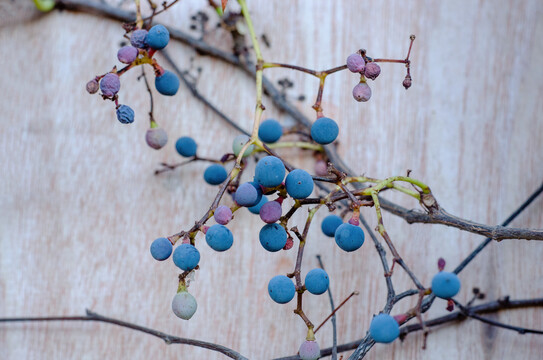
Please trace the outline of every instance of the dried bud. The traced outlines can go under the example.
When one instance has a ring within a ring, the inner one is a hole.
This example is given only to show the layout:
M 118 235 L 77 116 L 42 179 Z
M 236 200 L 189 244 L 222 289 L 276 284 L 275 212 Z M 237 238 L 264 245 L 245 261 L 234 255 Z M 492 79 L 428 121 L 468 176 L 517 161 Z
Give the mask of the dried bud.
M 355 53 L 348 56 L 347 61 L 346 60 L 347 67 L 350 71 L 354 73 L 358 73 L 363 72 L 365 67 L 365 62 L 361 55 Z
M 366 77 L 372 80 L 375 80 L 379 75 L 381 71 L 380 66 L 373 62 L 369 62 L 371 63 L 366 64 L 364 73 Z
M 292 248 L 293 246 L 293 241 L 292 237 L 288 237 L 285 245 L 283 248 L 283 250 L 288 250 Z
M 393 316 L 394 318 L 400 325 L 407 321 L 408 317 L 406 314 L 398 314 Z
M 454 305 L 455 305 L 453 300 L 452 299 L 448 299 L 447 304 L 446 310 L 450 312 L 452 312 L 454 309 Z
M 146 143 L 152 148 L 157 150 L 162 148 L 167 142 L 168 139 L 167 134 L 165 130 L 157 127 L 158 128 L 151 128 L 147 130 L 145 137 Z
M 406 90 L 411 87 L 412 83 L 412 79 L 410 75 L 408 74 L 403 81 L 403 85 Z
M 359 221 L 358 217 L 354 217 L 354 216 L 350 219 L 349 219 L 348 223 L 355 226 L 359 226 Z
M 356 85 L 353 89 L 352 94 L 354 99 L 359 102 L 364 102 L 368 101 L 371 97 L 372 94 L 371 89 L 367 83 L 363 82 Z
M 443 271 L 444 267 L 445 269 L 446 262 L 443 258 L 439 258 L 438 261 L 437 266 L 438 264 L 438 269 L 439 271 Z
M 316 175 L 321 176 L 327 176 L 328 174 L 327 163 L 323 160 L 318 160 L 315 165 L 315 171 Z
M 86 84 L 86 88 L 87 92 L 91 94 L 95 94 L 99 89 L 99 84 L 97 80 L 95 79 L 93 79 Z

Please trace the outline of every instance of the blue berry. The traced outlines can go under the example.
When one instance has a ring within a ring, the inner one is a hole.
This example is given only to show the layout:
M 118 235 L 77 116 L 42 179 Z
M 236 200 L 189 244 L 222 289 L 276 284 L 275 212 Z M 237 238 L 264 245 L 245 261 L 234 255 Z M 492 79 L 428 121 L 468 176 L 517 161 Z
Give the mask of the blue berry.
M 315 268 L 308 272 L 305 278 L 305 286 L 308 291 L 313 294 L 318 295 L 322 294 L 327 291 L 329 284 L 329 278 L 327 274 L 324 270 L 319 268 Z
M 348 223 L 344 223 L 337 228 L 335 232 L 335 240 L 338 246 L 343 250 L 349 252 L 355 251 L 363 245 L 365 236 L 363 230 L 359 227 Z
M 325 145 L 333 142 L 337 137 L 339 133 L 339 128 L 336 122 L 329 118 L 325 117 L 321 117 L 314 122 L 311 128 L 311 136 L 314 141 L 320 144 Z
M 240 154 L 241 150 L 244 146 L 250 139 L 247 135 L 242 134 L 237 136 L 236 136 L 233 141 L 232 146 L 233 152 L 236 157 Z M 247 157 L 248 156 L 252 153 L 254 149 L 254 145 L 250 145 L 245 151 L 243 155 L 243 157 Z
M 259 139 L 264 142 L 269 143 L 274 143 L 278 141 L 282 135 L 282 128 L 280 124 L 277 120 L 271 119 L 267 119 L 261 123 L 259 128 L 258 135 Z
M 260 211 L 263 205 L 268 202 L 268 200 L 266 196 L 262 196 L 260 202 L 256 205 L 248 208 L 249 211 L 254 214 L 259 214 Z
M 285 181 L 286 190 L 289 195 L 295 199 L 303 199 L 308 197 L 312 192 L 314 187 L 314 183 L 311 175 L 304 170 L 300 169 L 295 169 L 288 174 Z
M 189 137 L 180 137 L 176 142 L 175 146 L 177 151 L 181 156 L 186 157 L 191 157 L 196 155 L 197 148 L 197 144 L 193 138 Z
M 204 175 L 204 179 L 208 184 L 213 185 L 218 185 L 224 182 L 228 176 L 227 172 L 223 166 L 216 164 L 212 164 L 214 165 L 211 165 L 205 170 Z
M 120 89 L 121 83 L 120 85 L 120 80 L 118 75 L 113 73 L 108 73 L 101 79 L 100 84 L 100 89 L 104 95 L 108 97 L 112 97 L 117 94 Z
M 135 113 L 134 112 L 129 106 L 125 105 L 121 105 L 117 108 L 116 112 L 117 118 L 121 123 L 126 124 L 132 123 L 134 120 Z
M 461 285 L 460 281 L 457 275 L 453 273 L 447 272 L 442 271 L 435 275 L 432 280 L 432 291 L 438 298 L 448 299 L 453 297 L 459 292 Z
M 160 261 L 166 260 L 172 254 L 173 247 L 170 241 L 166 238 L 162 237 L 162 238 L 155 239 L 151 245 L 150 250 L 152 257 L 157 260 Z
M 295 294 L 296 290 L 294 284 L 291 279 L 286 276 L 282 275 L 277 275 L 270 280 L 268 286 L 268 292 L 272 300 L 280 304 L 285 304 L 292 300 Z
M 187 271 L 194 269 L 198 265 L 200 258 L 200 253 L 193 245 L 185 243 L 187 244 L 182 244 L 176 248 L 172 256 L 174 264 L 181 269 Z
M 259 231 L 259 239 L 262 245 L 267 251 L 274 252 L 281 250 L 286 244 L 287 240 L 287 234 L 284 228 L 280 225 L 276 223 L 266 225 Z
M 233 215 L 231 210 L 228 206 L 222 205 L 217 207 L 214 213 L 214 218 L 217 223 L 223 225 L 225 225 L 232 219 Z
M 259 213 L 261 218 L 264 222 L 269 224 L 274 223 L 280 219 L 282 214 L 282 210 L 281 205 L 278 201 L 270 201 L 263 204 L 261 208 Z
M 282 182 L 284 178 L 285 174 L 285 168 L 283 162 L 278 158 L 274 156 L 267 156 L 259 160 L 255 168 L 255 180 L 261 185 L 265 187 L 274 187 L 279 186 Z
M 237 203 L 242 206 L 250 207 L 256 205 L 260 200 L 258 192 L 256 188 L 252 183 L 247 182 L 240 185 L 236 191 L 234 198 Z
M 176 74 L 170 71 L 166 70 L 163 74 L 155 78 L 155 86 L 158 92 L 163 95 L 172 96 L 176 94 L 179 88 L 180 83 L 179 79 Z
M 149 31 L 145 39 L 146 44 L 153 49 L 158 50 L 162 49 L 167 46 L 169 41 L 170 37 L 169 31 L 162 25 L 154 25 Z
M 145 42 L 146 37 L 148 32 L 147 31 L 147 30 L 140 29 L 138 30 L 133 31 L 130 39 L 131 45 L 137 48 L 141 48 L 142 49 L 147 47 L 147 45 Z
M 223 225 L 215 224 L 208 229 L 205 236 L 207 244 L 214 250 L 220 252 L 228 250 L 232 246 L 233 242 L 233 236 L 231 232 L 228 228 Z
M 342 218 L 336 215 L 331 214 L 331 215 L 326 216 L 323 220 L 321 224 L 321 229 L 324 234 L 329 237 L 334 237 L 336 230 L 343 222 Z
M 382 313 L 374 317 L 371 322 L 369 331 L 370 335 L 376 342 L 381 343 L 389 343 L 395 340 L 399 335 L 400 331 L 398 322 L 390 315 Z
M 128 64 L 132 63 L 137 58 L 139 53 L 138 49 L 132 46 L 128 45 L 127 45 L 118 50 L 118 51 L 117 55 L 118 59 L 121 63 Z

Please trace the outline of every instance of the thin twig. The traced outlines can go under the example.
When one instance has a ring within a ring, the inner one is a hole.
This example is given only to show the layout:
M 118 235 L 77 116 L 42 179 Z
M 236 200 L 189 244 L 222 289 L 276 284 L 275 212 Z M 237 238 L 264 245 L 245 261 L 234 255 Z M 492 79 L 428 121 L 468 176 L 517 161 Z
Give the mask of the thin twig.
M 42 317 L 1 318 L 0 319 L 0 323 L 15 322 L 57 321 L 97 321 L 120 326 L 149 334 L 164 340 L 166 344 L 185 344 L 200 347 L 219 352 L 233 359 L 247 360 L 247 358 L 235 351 L 221 345 L 193 339 L 179 337 L 171 335 L 149 328 L 120 320 L 100 315 L 87 309 L 86 312 L 86 316 L 64 316 Z
M 331 318 L 333 334 L 333 339 L 332 352 L 331 356 L 332 360 L 336 360 L 337 358 L 337 332 L 336 321 L 335 308 L 332 293 L 330 287 L 329 285 L 327 291 L 329 298 L 332 313 Z M 320 255 L 316 255 L 320 268 L 324 270 L 324 266 Z

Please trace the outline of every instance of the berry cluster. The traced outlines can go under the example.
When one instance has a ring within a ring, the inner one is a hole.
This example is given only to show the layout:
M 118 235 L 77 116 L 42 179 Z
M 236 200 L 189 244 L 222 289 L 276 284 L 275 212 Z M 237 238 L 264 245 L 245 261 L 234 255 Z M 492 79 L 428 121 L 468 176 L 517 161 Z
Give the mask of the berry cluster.
M 361 50 L 348 56 L 346 62 L 347 69 L 352 72 L 360 74 L 360 79 L 358 84 L 353 88 L 352 93 L 354 99 L 359 102 L 366 102 L 372 97 L 372 91 L 366 80 L 369 79 L 374 80 L 381 74 L 381 69 L 374 59 L 367 56 L 365 50 Z M 403 85 L 406 90 L 411 86 L 412 80 L 410 74 L 409 64 L 408 60 L 405 60 L 407 69 L 407 74 L 403 81 Z
M 117 119 L 124 124 L 129 124 L 133 122 L 135 118 L 135 113 L 132 108 L 127 105 L 119 104 L 119 93 L 121 86 L 120 77 L 129 70 L 139 65 L 148 64 L 152 66 L 155 74 L 155 88 L 161 95 L 172 96 L 176 94 L 179 88 L 180 82 L 178 77 L 172 72 L 164 69 L 158 64 L 157 60 L 153 57 L 157 50 L 163 49 L 168 45 L 170 37 L 169 31 L 162 25 L 155 25 L 148 30 L 141 28 L 135 28 L 126 34 L 130 41 L 130 44 L 120 48 L 117 53 L 117 59 L 126 66 L 119 71 L 115 65 L 111 72 L 96 77 L 87 83 L 86 90 L 91 94 L 96 94 L 100 89 L 102 97 L 106 100 L 111 100 L 115 103 Z M 152 148 L 157 150 L 163 147 L 167 142 L 167 135 L 165 130 L 158 127 L 151 114 L 151 126 L 146 133 L 145 138 L 148 145 Z

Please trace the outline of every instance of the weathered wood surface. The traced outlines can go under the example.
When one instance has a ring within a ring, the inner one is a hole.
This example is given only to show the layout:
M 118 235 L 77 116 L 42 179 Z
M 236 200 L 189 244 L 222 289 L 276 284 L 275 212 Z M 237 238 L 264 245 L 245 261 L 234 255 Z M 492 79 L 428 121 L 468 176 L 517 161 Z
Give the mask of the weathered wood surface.
M 217 158 L 229 150 L 234 131 L 193 98 L 184 87 L 174 98 L 156 97 L 156 119 L 170 134 L 170 143 L 159 153 L 145 146 L 144 135 L 147 126 L 148 96 L 135 70 L 122 78 L 121 102 L 133 106 L 138 116 L 131 127 L 116 122 L 112 104 L 84 92 L 86 81 L 111 69 L 123 32 L 119 23 L 92 15 L 64 12 L 35 17 L 26 3 L 3 2 L 0 41 L 2 45 L 0 147 L 2 174 L 0 178 L 0 317 L 83 314 L 86 309 L 174 334 L 223 344 L 254 360 L 294 354 L 305 334 L 303 322 L 292 313 L 294 303 L 281 306 L 271 302 L 265 289 L 271 276 L 292 271 L 296 252 L 265 253 L 257 240 L 260 220 L 241 210 L 230 227 L 235 235 L 234 247 L 226 253 L 215 253 L 199 240 L 202 268 L 190 290 L 198 300 L 198 313 L 187 323 L 172 315 L 169 303 L 176 290 L 177 272 L 172 262 L 156 263 L 147 251 L 152 239 L 186 229 L 205 212 L 217 190 L 199 180 L 206 164 L 194 164 L 158 177 L 152 174 L 160 161 L 178 162 L 172 140 L 185 134 L 197 138 L 200 154 Z M 442 206 L 453 214 L 492 225 L 503 221 L 543 180 L 543 72 L 540 61 L 543 55 L 543 2 L 533 1 L 458 2 L 250 1 L 257 33 L 267 33 L 272 48 L 263 48 L 265 59 L 322 69 L 340 65 L 355 49 L 366 48 L 370 56 L 404 58 L 410 33 L 418 35 L 412 52 L 413 87 L 407 92 L 402 88 L 403 66 L 383 64 L 381 76 L 372 84 L 373 99 L 359 105 L 350 96 L 357 77 L 345 72 L 328 77 L 324 97 L 325 114 L 340 122 L 339 151 L 355 171 L 376 177 L 404 174 L 407 170 L 430 185 Z M 166 345 L 156 338 L 103 323 L 53 323 L 0 324 L 1 359 L 147 359 L 151 358 L 222 359 L 223 355 L 183 345 Z M 318 265 L 314 255 L 322 253 L 337 303 L 355 289 L 361 292 L 338 313 L 338 337 L 342 343 L 364 337 L 371 318 L 384 304 L 386 291 L 380 262 L 370 241 L 358 252 L 345 254 L 315 227 L 311 232 L 302 273 Z M 405 341 L 373 348 L 368 359 L 541 359 L 543 352 L 543 337 L 519 334 L 472 321 L 433 330 L 423 351 L 421 334 L 410 334 Z M 543 295 L 542 242 L 508 240 L 493 244 L 461 274 L 462 288 L 457 300 L 468 301 L 475 285 L 491 299 L 507 295 L 517 299 Z M 385 214 L 385 224 L 404 259 L 428 287 L 439 257 L 446 258 L 449 270 L 482 241 L 481 237 L 440 226 L 411 225 Z M 176 42 L 168 47 L 181 67 L 202 66 L 198 89 L 243 127 L 250 129 L 254 104 L 254 83 L 246 74 L 209 58 L 200 58 L 189 48 Z M 295 82 L 290 95 L 307 94 L 307 100 L 298 107 L 312 117 L 311 102 L 317 91 L 317 80 L 291 71 L 272 69 L 265 72 L 273 81 L 287 76 Z M 493 319 L 529 328 L 543 328 L 543 311 L 526 309 L 490 315 Z M 157 20 L 188 30 L 191 16 L 207 1 L 183 1 Z M 306 296 L 304 305 L 311 320 L 318 324 L 330 311 L 326 296 Z M 536 228 L 543 227 L 543 199 L 538 199 L 513 225 Z M 407 276 L 398 269 L 393 278 L 398 291 L 411 287 Z M 331 324 L 327 324 L 316 336 L 323 347 L 331 345 Z M 266 115 L 290 122 L 266 99 Z M 425 319 L 445 312 L 445 301 L 437 301 Z M 205 39 L 215 44 L 228 43 L 228 37 L 212 32 Z M 416 304 L 414 298 L 398 305 L 395 314 Z M 397 195 L 390 197 L 414 208 L 417 204 Z M 363 212 L 374 226 L 375 214 L 368 208 Z M 292 161 L 311 169 L 311 162 Z

